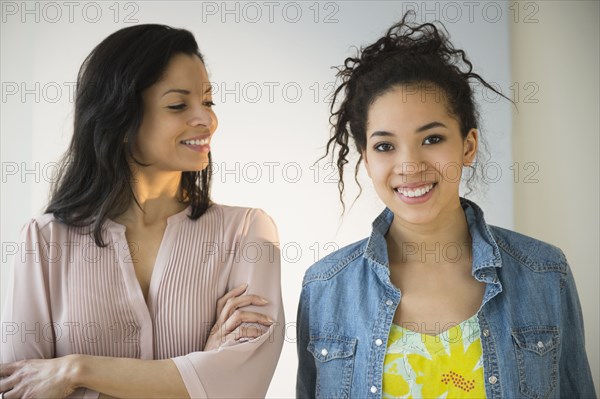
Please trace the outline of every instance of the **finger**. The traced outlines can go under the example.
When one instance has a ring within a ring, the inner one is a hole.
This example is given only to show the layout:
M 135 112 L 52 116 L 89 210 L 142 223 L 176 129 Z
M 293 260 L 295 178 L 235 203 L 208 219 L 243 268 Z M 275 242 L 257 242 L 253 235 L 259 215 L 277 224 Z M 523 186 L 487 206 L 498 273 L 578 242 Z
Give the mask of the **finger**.
M 222 320 L 225 320 L 229 318 L 233 312 L 245 306 L 253 305 L 262 306 L 267 304 L 269 302 L 266 299 L 257 295 L 246 295 L 234 298 L 230 298 L 227 302 L 221 313 Z
M 5 377 L 11 375 L 18 368 L 17 364 L 13 362 L 13 363 L 0 364 L 0 377 Z
M 271 318 L 263 314 L 255 312 L 244 311 L 238 310 L 234 311 L 227 321 L 226 321 L 224 329 L 226 334 L 230 333 L 239 326 L 243 323 L 258 323 L 267 326 L 271 325 L 275 322 Z
M 245 283 L 233 289 L 228 292 L 222 297 L 217 301 L 217 314 L 221 314 L 223 308 L 229 299 L 232 298 L 236 297 L 242 294 L 247 290 L 248 285 L 249 284 Z
M 248 287 L 248 283 L 244 283 L 239 286 L 234 288 L 224 295 L 222 298 L 225 302 L 228 298 L 236 297 L 242 294 L 246 291 Z
M 233 312 L 224 322 L 215 324 L 211 333 L 212 336 L 217 334 L 223 337 L 229 334 L 243 323 L 260 323 L 268 326 L 274 323 L 272 320 L 263 314 L 254 312 L 242 311 L 238 309 Z
M 261 328 L 255 325 L 251 324 L 242 324 L 231 333 L 232 338 L 238 341 L 242 341 L 242 342 L 257 338 L 259 337 L 269 330 L 266 328 Z
M 16 387 L 7 392 L 4 393 L 2 398 L 5 399 L 22 399 L 23 397 L 22 387 Z
M 10 376 L 10 377 L 3 378 L 0 382 L 0 392 L 7 392 L 13 390 L 17 384 L 17 382 L 14 376 Z M 3 398 L 7 398 L 7 393 L 5 393 L 3 397 Z

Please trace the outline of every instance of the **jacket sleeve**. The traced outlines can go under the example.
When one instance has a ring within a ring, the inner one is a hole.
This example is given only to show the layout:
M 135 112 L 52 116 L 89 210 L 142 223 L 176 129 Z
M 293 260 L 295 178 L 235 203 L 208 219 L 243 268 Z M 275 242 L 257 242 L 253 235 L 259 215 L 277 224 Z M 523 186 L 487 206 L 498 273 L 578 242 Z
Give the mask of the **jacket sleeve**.
M 597 398 L 585 348 L 584 323 L 580 304 L 574 279 L 570 269 L 567 265 L 567 273 L 561 282 L 561 344 L 559 365 L 560 387 L 560 398 Z
M 54 326 L 52 316 L 52 307 L 49 283 L 49 269 L 56 254 L 52 253 L 54 245 L 49 245 L 41 233 L 37 222 L 33 219 L 22 228 L 19 241 L 15 244 L 17 248 L 9 280 L 6 300 L 2 315 L 0 349 L 0 363 L 9 363 L 26 359 L 51 359 L 55 357 L 55 342 L 57 338 L 54 334 Z M 71 394 L 68 398 L 96 398 L 99 393 L 81 388 Z
M 280 272 L 280 253 L 277 230 L 271 218 L 260 210 L 253 210 L 247 218 L 239 248 L 241 252 L 234 263 L 228 283 L 229 289 L 248 282 L 247 293 L 260 295 L 270 302 L 264 306 L 247 306 L 244 310 L 259 312 L 271 317 L 276 322 L 260 337 L 244 342 L 236 341 L 225 341 L 219 349 L 203 352 L 194 352 L 184 356 L 173 358 L 190 396 L 194 398 L 256 398 L 265 396 L 277 364 L 282 349 L 284 337 L 283 332 L 285 323 L 281 291 Z
M 315 360 L 311 353 L 308 351 L 308 347 L 310 339 L 309 298 L 309 289 L 305 286 L 302 291 L 298 308 L 297 319 L 297 343 L 298 365 L 296 387 L 296 398 L 316 398 L 316 369 Z

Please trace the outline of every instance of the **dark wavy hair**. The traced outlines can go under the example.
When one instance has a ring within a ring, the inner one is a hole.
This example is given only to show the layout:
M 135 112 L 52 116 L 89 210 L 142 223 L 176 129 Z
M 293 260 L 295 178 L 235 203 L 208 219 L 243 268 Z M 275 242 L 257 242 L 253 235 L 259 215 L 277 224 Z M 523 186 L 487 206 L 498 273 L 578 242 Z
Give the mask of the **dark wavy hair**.
M 143 119 L 142 92 L 160 79 L 173 56 L 179 54 L 195 55 L 204 61 L 195 39 L 189 31 L 156 24 L 144 24 L 125 28 L 110 35 L 97 46 L 84 61 L 78 73 L 74 117 L 74 133 L 69 147 L 62 159 L 62 165 L 51 191 L 50 201 L 45 212 L 53 214 L 57 220 L 71 226 L 90 226 L 97 246 L 105 246 L 102 236 L 102 227 L 107 218 L 113 218 L 124 213 L 133 201 L 137 202 L 130 184 L 133 178 L 128 162 L 128 158 L 145 167 L 133 157 L 132 146 Z M 210 206 L 211 171 L 209 166 L 202 171 L 182 172 L 180 187 L 182 199 L 190 203 L 192 209 L 190 217 L 195 220 L 205 213 Z
M 350 152 L 349 139 L 353 140 L 359 155 L 355 168 L 354 178 L 360 189 L 358 197 L 362 190 L 357 176 L 362 159 L 362 153 L 366 148 L 366 127 L 369 108 L 378 97 L 398 86 L 417 85 L 431 85 L 445 94 L 448 110 L 458 121 L 461 133 L 464 139 L 470 130 L 478 126 L 478 114 L 469 80 L 477 80 L 484 86 L 510 101 L 512 101 L 495 89 L 476 73 L 472 72 L 473 68 L 464 51 L 453 47 L 449 40 L 449 35 L 441 23 L 440 30 L 433 23 L 415 24 L 408 19 L 414 16 L 414 11 L 409 10 L 398 23 L 389 28 L 386 34 L 374 43 L 357 51 L 356 57 L 347 57 L 343 66 L 337 67 L 337 79 L 341 82 L 334 91 L 329 120 L 332 126 L 332 134 L 326 146 L 326 153 L 321 159 L 325 158 L 331 151 L 332 158 L 338 148 L 336 163 L 339 176 L 338 187 L 340 199 L 344 212 L 345 204 L 343 199 L 344 187 L 343 173 Z M 473 173 L 466 183 L 470 191 L 470 182 L 477 177 L 478 173 Z M 336 106 L 340 97 L 344 97 L 336 110 Z

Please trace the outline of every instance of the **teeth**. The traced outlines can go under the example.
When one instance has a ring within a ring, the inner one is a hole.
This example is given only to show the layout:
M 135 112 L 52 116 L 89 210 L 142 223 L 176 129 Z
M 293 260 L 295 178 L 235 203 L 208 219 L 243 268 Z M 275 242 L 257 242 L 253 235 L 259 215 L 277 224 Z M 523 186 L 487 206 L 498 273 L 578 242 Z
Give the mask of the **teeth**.
M 407 197 L 413 198 L 415 197 L 419 197 L 424 195 L 427 193 L 433 188 L 434 184 L 429 184 L 429 185 L 422 187 L 413 190 L 405 188 L 399 188 L 395 190 Z
M 186 140 L 182 141 L 183 144 L 190 145 L 205 145 L 209 143 L 209 139 L 207 137 L 206 139 L 199 140 L 201 139 L 191 140 Z

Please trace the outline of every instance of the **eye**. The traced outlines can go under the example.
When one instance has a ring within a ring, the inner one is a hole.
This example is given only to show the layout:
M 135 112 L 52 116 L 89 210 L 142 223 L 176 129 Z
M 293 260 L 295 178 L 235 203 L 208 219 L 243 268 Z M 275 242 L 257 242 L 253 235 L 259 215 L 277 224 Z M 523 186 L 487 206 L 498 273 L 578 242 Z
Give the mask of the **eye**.
M 167 108 L 174 110 L 182 110 L 186 108 L 186 104 L 184 103 L 180 103 L 182 104 L 169 105 Z
M 210 108 L 216 105 L 213 101 L 207 101 L 203 102 L 203 105 Z
M 375 151 L 380 152 L 386 152 L 391 151 L 395 148 L 389 143 L 388 143 L 382 142 L 384 143 L 379 143 L 374 146 Z
M 428 145 L 437 144 L 443 141 L 445 139 L 441 136 L 437 135 L 434 135 L 426 137 L 422 144 L 424 144 Z

